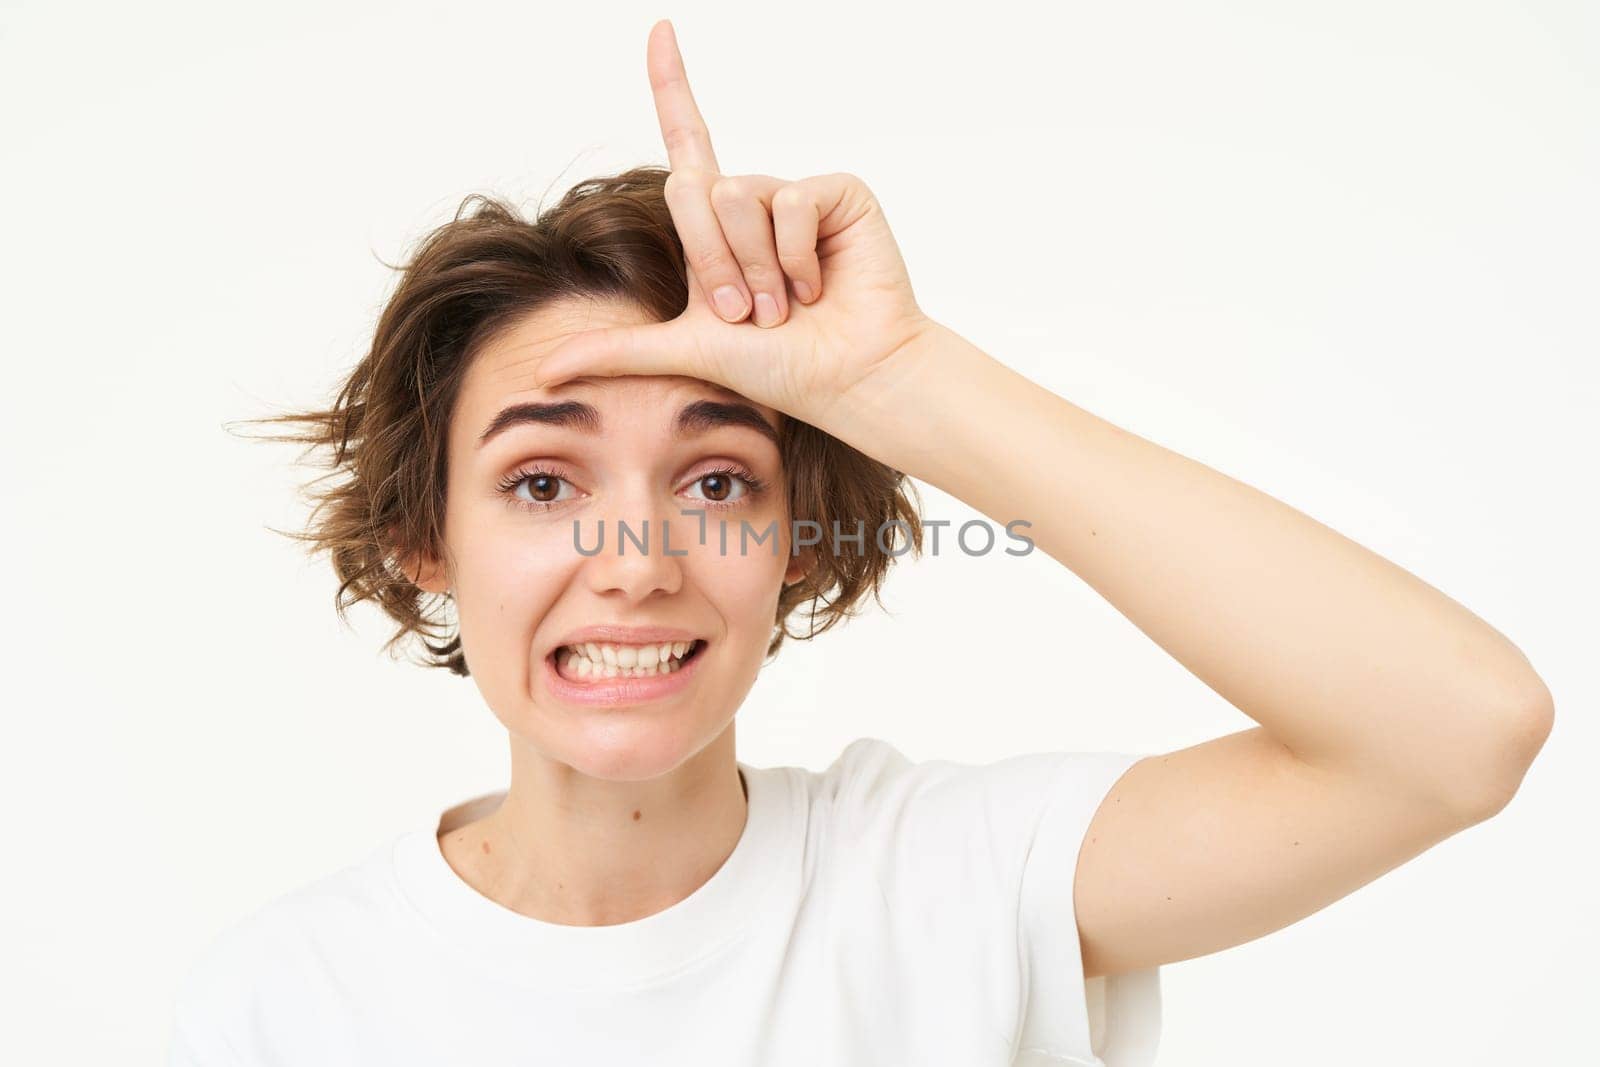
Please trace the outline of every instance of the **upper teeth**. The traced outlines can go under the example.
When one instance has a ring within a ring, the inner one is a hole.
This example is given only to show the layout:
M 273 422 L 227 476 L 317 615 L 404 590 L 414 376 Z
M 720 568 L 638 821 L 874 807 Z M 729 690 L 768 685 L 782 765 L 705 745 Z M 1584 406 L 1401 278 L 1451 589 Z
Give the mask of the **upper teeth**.
M 694 642 L 690 640 L 642 645 L 623 645 L 592 642 L 566 646 L 561 650 L 562 666 L 582 676 L 593 674 L 607 677 L 664 674 L 676 670 L 680 661 Z

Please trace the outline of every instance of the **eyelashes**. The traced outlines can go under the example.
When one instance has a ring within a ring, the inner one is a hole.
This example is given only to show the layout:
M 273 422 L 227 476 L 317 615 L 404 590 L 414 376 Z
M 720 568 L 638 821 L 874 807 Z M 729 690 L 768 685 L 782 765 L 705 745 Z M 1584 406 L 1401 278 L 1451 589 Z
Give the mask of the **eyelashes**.
M 497 486 L 497 491 L 506 497 L 508 504 L 528 510 L 548 510 L 557 506 L 565 501 L 560 499 L 547 501 L 523 499 L 516 491 L 525 483 L 546 478 L 556 480 L 570 487 L 570 483 L 558 472 L 542 467 L 537 466 L 516 470 L 501 480 Z
M 517 469 L 500 480 L 496 487 L 498 493 L 505 497 L 509 507 L 531 512 L 546 512 L 569 502 L 577 497 L 558 497 L 552 500 L 525 499 L 518 491 L 526 483 L 542 479 L 551 479 L 561 483 L 558 493 L 564 488 L 571 487 L 571 483 L 560 470 L 540 464 Z M 701 473 L 689 485 L 697 486 L 711 478 L 731 478 L 744 485 L 743 492 L 723 500 L 715 500 L 703 497 L 691 497 L 701 506 L 713 509 L 724 509 L 738 507 L 761 495 L 767 488 L 767 483 L 742 466 L 731 464 L 725 464 Z

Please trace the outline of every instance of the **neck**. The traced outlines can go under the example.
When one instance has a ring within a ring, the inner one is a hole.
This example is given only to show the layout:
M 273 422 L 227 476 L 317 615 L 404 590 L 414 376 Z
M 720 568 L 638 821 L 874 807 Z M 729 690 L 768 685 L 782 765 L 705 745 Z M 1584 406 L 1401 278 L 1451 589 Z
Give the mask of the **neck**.
M 747 793 L 734 759 L 734 730 L 731 722 L 721 735 L 698 753 L 666 773 L 633 782 L 588 775 L 538 752 L 512 736 L 512 778 L 505 800 L 493 813 L 441 836 L 441 851 L 458 875 L 481 894 L 520 914 L 561 925 L 600 926 L 634 921 L 662 911 L 692 894 L 721 867 L 741 837 L 746 820 Z

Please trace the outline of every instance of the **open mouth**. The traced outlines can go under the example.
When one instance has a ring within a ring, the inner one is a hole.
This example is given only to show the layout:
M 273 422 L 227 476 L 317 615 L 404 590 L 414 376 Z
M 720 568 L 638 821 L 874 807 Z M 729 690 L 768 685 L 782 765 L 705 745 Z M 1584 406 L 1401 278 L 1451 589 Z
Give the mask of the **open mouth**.
M 689 641 L 642 644 L 619 644 L 600 642 L 589 642 L 558 647 L 551 654 L 557 672 L 565 681 L 580 682 L 624 678 L 652 678 L 675 673 L 703 652 L 707 642 L 698 639 Z

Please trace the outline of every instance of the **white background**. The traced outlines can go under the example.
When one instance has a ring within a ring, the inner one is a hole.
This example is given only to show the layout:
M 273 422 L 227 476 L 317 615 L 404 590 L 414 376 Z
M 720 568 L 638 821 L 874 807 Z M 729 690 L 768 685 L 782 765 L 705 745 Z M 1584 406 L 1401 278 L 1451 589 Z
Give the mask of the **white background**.
M 976 8 L 848 4 L 64 4 L 8 0 L 0 10 L 4 458 L 8 593 L 2 799 L 8 816 L 3 917 L 4 1060 L 20 1063 L 152 1063 L 164 1055 L 173 983 L 222 927 L 457 801 L 504 784 L 505 737 L 470 682 L 380 656 L 388 625 L 364 608 L 348 630 L 334 620 L 332 570 L 271 531 L 303 519 L 293 448 L 230 437 L 222 423 L 318 402 L 360 354 L 407 249 L 475 190 L 532 205 L 584 177 L 664 158 L 644 72 L 645 35 L 656 18 L 672 17 L 724 170 L 794 177 L 845 169 L 864 177 L 884 205 L 927 313 L 1041 383 L 1105 418 L 1274 494 L 1419 575 L 1500 628 L 1527 653 L 1556 696 L 1555 731 L 1506 811 L 1285 931 L 1165 970 L 1165 1065 L 1573 1063 L 1596 987 L 1594 555 L 1600 16 L 1583 2 L 981 4 Z M 894 573 L 880 611 L 779 655 L 738 715 L 745 762 L 824 767 L 857 736 L 886 737 L 914 758 L 987 759 L 1053 749 L 1171 750 L 1252 725 L 1051 558 L 943 554 Z M 977 513 L 927 489 L 926 514 L 960 521 Z

